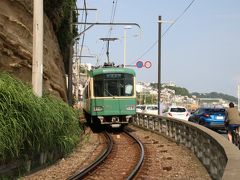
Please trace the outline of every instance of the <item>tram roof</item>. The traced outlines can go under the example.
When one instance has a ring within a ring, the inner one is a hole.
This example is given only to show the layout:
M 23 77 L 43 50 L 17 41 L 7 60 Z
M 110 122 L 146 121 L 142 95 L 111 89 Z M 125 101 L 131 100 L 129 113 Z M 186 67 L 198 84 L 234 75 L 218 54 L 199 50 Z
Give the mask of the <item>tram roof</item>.
M 93 76 L 101 74 L 116 73 L 124 73 L 131 74 L 135 76 L 135 71 L 132 69 L 126 68 L 122 68 L 110 67 L 112 68 L 108 67 L 106 68 L 102 68 L 94 69 L 90 71 L 90 76 Z

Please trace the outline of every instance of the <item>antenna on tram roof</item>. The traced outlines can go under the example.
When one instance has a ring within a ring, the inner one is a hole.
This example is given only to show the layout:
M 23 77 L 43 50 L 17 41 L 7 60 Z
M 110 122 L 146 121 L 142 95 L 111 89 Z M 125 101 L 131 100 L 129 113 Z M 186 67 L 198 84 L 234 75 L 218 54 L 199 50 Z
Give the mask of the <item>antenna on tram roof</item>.
M 100 38 L 100 40 L 105 41 L 107 41 L 107 49 L 106 56 L 107 54 L 108 63 L 106 64 L 110 65 L 109 52 L 109 42 L 112 41 L 118 40 L 118 38 Z

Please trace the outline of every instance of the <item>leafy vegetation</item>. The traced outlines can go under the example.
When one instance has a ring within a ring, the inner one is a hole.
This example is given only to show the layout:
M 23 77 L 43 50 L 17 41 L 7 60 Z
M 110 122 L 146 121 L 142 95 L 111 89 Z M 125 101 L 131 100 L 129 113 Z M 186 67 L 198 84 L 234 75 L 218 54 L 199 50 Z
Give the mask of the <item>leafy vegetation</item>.
M 72 16 L 73 18 L 73 22 L 77 22 L 77 15 L 75 11 L 73 11 L 75 8 L 76 0 L 44 0 L 44 10 L 51 21 L 53 25 L 54 30 L 58 39 L 59 44 L 63 57 L 65 66 L 65 70 L 68 71 L 68 66 L 69 52 L 71 41 L 77 34 L 77 29 L 74 25 L 73 27 L 73 32 L 70 31 L 71 21 L 70 23 L 71 11 L 73 12 Z
M 78 119 L 78 114 L 70 107 L 62 101 L 46 95 L 41 98 L 35 96 L 33 93 L 31 88 L 20 81 L 15 79 L 7 74 L 3 73 L 0 76 L 0 164 L 5 164 L 5 163 L 23 159 L 31 159 L 38 154 L 42 152 L 51 152 L 56 151 L 63 155 L 70 152 L 78 141 L 81 130 Z
M 156 98 L 159 98 L 155 95 L 150 94 L 150 92 L 145 92 L 147 93 L 137 93 L 137 104 L 157 104 L 158 99 Z
M 175 90 L 175 94 L 177 95 L 186 96 L 190 97 L 191 96 L 189 92 L 186 88 L 180 87 L 168 86 L 166 86 L 164 87 L 170 89 Z

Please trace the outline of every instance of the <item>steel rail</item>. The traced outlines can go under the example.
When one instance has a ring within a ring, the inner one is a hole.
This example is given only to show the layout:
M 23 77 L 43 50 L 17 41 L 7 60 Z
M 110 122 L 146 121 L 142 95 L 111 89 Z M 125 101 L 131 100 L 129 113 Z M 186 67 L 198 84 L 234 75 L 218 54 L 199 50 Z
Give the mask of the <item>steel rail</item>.
M 141 151 L 141 155 L 139 160 L 138 162 L 132 171 L 128 176 L 126 179 L 129 180 L 134 178 L 140 169 L 142 164 L 144 160 L 144 148 L 142 142 L 131 134 L 125 130 L 123 131 L 127 134 L 137 142 L 139 146 Z
M 102 155 L 88 166 L 85 168 L 79 171 L 73 175 L 68 178 L 68 180 L 74 180 L 81 179 L 86 176 L 86 175 L 92 171 L 101 163 L 106 159 L 112 150 L 113 144 L 113 140 L 111 136 L 106 132 L 104 134 L 105 136 L 108 140 L 108 145 L 104 152 L 103 151 Z

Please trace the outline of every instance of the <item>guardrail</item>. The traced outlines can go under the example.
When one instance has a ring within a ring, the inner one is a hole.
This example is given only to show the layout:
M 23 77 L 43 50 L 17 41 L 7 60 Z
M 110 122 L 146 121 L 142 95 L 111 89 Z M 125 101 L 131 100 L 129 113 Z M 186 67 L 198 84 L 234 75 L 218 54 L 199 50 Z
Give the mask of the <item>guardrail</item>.
M 232 144 L 225 138 L 221 135 L 209 129 L 197 124 L 191 122 L 160 116 L 141 113 L 137 113 L 133 120 L 133 124 L 150 130 L 160 134 L 176 142 L 184 145 L 191 150 L 195 154 L 205 167 L 210 175 L 212 179 L 221 179 L 226 180 L 235 179 L 239 179 L 240 175 L 240 152 L 237 147 Z

